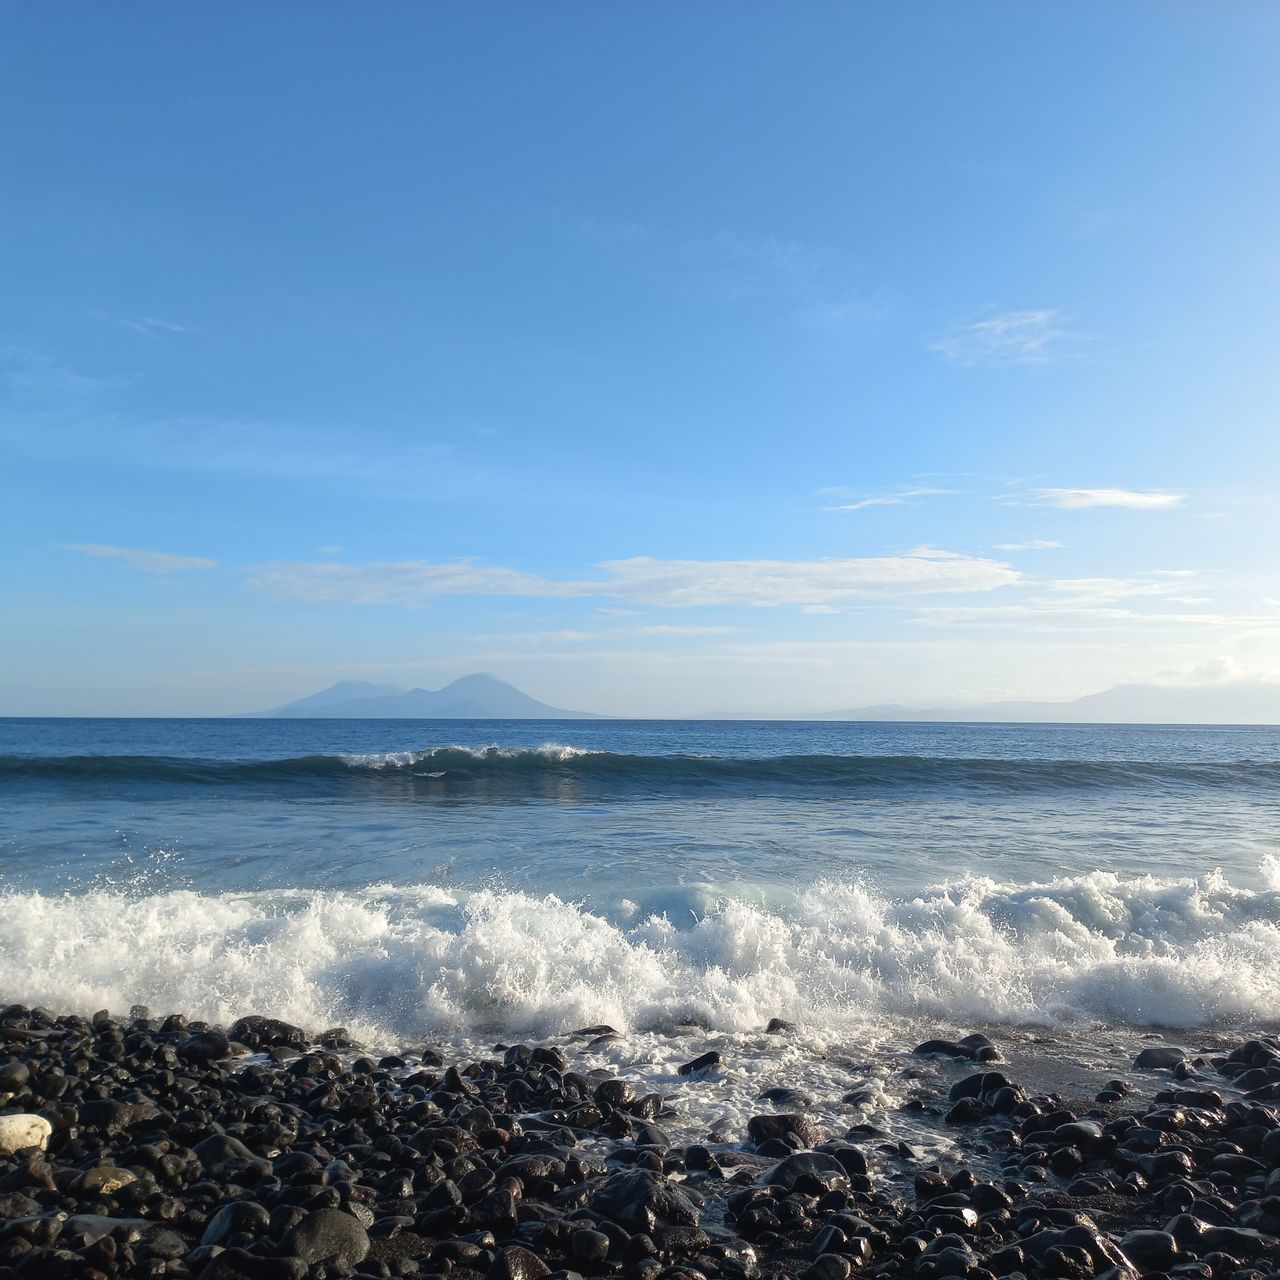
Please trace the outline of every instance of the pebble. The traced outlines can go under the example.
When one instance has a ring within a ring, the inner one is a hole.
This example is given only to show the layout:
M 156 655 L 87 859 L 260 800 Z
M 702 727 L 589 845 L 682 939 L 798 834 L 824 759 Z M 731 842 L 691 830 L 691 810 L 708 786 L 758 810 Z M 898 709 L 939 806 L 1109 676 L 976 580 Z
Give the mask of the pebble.
M 1181 1048 L 1146 1045 L 1134 1070 L 1174 1072 L 1139 1089 L 1112 1080 L 1105 1105 L 1034 1095 L 990 1066 L 999 1051 L 983 1036 L 918 1044 L 916 1054 L 946 1061 L 915 1065 L 903 1106 L 921 1133 L 931 1124 L 947 1146 L 899 1140 L 887 1115 L 831 1140 L 808 1109 L 839 1105 L 783 1079 L 760 1097 L 785 1111 L 751 1117 L 745 1141 L 676 1146 L 665 1100 L 603 1070 L 588 1070 L 576 1055 L 613 1030 L 596 1026 L 556 1044 L 499 1046 L 480 1061 L 449 1061 L 437 1050 L 367 1057 L 339 1027 L 313 1036 L 279 1019 L 242 1018 L 226 1031 L 175 1017 L 77 1018 L 12 1006 L 0 1012 L 8 1056 L 0 1070 L 10 1114 L 0 1114 L 0 1203 L 0 1280 L 328 1280 L 419 1275 L 438 1280 L 768 1280 L 795 1275 L 815 1280 L 1025 1280 L 1262 1280 L 1280 1271 L 1280 1090 L 1280 1043 L 1262 1036 L 1189 1066 Z M 719 1062 L 708 1053 L 683 1065 L 691 1076 Z

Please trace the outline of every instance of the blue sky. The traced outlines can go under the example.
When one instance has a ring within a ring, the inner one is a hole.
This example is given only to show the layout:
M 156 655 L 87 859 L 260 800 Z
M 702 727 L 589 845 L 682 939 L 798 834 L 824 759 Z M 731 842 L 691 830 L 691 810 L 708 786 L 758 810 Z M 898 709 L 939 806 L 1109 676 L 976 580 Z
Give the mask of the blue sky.
M 1130 680 L 1196 684 L 1280 675 L 1280 584 L 1277 572 L 1280 208 L 1280 8 L 1256 4 L 410 4 L 0 4 L 0 267 L 1 713 L 218 714 L 269 705 L 348 677 L 427 686 L 486 669 L 555 704 L 623 714 L 813 711 L 883 701 L 953 703 L 1007 697 L 1065 698 Z

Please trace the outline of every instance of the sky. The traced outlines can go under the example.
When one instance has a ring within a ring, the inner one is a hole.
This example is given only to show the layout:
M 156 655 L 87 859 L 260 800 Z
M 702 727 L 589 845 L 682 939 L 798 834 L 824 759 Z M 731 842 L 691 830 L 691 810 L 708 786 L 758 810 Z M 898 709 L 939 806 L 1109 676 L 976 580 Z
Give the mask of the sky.
M 1129 681 L 1199 685 L 1280 677 L 1280 312 L 1280 7 L 1260 3 L 946 0 L 911 3 L 446 3 L 223 0 L 219 5 L 0 2 L 0 715 L 216 715 L 257 710 L 349 678 L 425 688 L 485 670 L 554 705 L 621 715 L 806 714 L 884 702 L 945 706 L 1007 698 L 1067 699 Z

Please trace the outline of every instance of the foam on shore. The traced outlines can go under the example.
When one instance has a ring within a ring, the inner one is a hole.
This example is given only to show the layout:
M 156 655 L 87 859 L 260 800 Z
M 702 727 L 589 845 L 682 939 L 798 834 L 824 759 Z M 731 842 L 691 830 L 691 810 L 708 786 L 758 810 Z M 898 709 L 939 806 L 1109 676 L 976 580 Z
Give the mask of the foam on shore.
M 247 1012 L 268 1012 L 313 1029 L 339 1024 L 385 1044 L 444 1032 L 539 1036 L 603 1021 L 623 1029 L 663 1029 L 687 1020 L 728 1032 L 750 1032 L 777 1015 L 838 1036 L 886 1019 L 969 1021 L 975 1025 L 1103 1023 L 1200 1027 L 1272 1020 L 1280 1003 L 1280 891 L 1237 889 L 1216 873 L 1200 879 L 1164 879 L 1097 872 L 1030 886 L 973 878 L 892 900 L 859 883 L 825 883 L 798 895 L 721 892 L 710 886 L 670 892 L 659 902 L 619 902 L 611 912 L 594 912 L 559 898 L 493 890 L 465 893 L 429 885 L 328 892 L 308 890 L 212 895 L 181 891 L 139 896 L 103 891 L 61 896 L 15 891 L 0 897 L 0 964 L 5 998 L 63 1009 L 123 1011 L 136 1002 L 225 1022 Z

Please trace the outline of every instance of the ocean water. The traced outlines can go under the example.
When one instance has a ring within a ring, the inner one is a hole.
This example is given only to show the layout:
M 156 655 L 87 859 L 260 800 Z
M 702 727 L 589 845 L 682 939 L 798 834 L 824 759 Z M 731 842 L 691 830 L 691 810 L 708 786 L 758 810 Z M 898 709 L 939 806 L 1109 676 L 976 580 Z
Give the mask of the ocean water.
M 222 1020 L 257 1011 L 319 1029 L 339 1023 L 378 1045 L 554 1036 L 603 1022 L 625 1033 L 612 1055 L 674 1084 L 673 1063 L 710 1046 L 728 1046 L 749 1079 L 785 1058 L 792 1081 L 849 1073 L 869 1046 L 955 1030 L 1050 1031 L 1101 1046 L 1116 1028 L 1181 1028 L 1184 1035 L 1273 1024 L 1280 1013 L 1280 728 L 757 723 L 134 720 L 0 720 L 0 998 L 65 1009 L 126 1011 L 134 1003 Z M 798 1025 L 785 1047 L 762 1031 L 773 1016 Z M 725 1084 L 715 1103 L 727 1115 L 749 1095 Z

